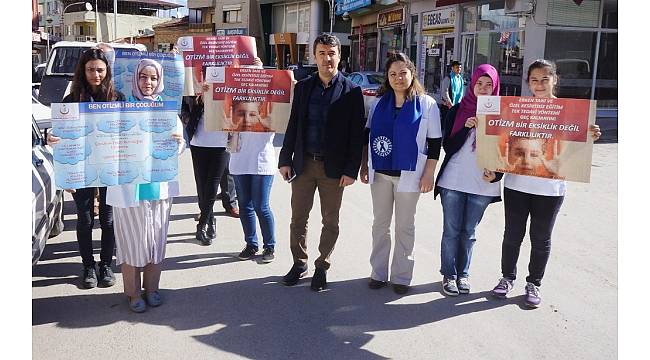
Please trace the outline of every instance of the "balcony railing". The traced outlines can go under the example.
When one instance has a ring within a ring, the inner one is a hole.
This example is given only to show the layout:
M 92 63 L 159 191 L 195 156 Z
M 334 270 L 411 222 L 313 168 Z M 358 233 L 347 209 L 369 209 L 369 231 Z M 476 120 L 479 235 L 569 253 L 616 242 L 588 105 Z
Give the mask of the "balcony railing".
M 95 36 L 75 36 L 75 39 L 73 40 L 80 42 L 95 42 L 96 40 Z
M 212 23 L 198 23 L 194 24 L 189 24 L 189 31 L 191 32 L 212 33 L 214 28 L 214 24 Z

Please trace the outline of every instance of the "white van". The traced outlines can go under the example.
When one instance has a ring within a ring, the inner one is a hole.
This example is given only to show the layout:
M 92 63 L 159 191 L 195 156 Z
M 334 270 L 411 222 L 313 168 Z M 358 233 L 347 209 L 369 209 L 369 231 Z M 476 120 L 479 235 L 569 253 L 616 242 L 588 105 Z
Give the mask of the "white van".
M 75 69 L 82 52 L 90 48 L 98 46 L 96 42 L 83 42 L 61 41 L 53 45 L 51 54 L 46 66 L 45 72 L 41 80 L 38 98 L 39 102 L 47 106 L 54 102 L 61 102 L 74 74 Z M 142 51 L 147 51 L 146 47 L 141 44 L 129 44 L 109 43 L 115 49 L 132 49 Z

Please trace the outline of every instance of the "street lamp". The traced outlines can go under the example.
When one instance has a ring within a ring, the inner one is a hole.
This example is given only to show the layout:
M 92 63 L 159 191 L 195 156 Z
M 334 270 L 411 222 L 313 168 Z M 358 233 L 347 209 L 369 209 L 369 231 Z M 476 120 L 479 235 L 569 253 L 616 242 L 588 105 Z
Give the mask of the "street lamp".
M 71 6 L 83 4 L 85 4 L 85 9 L 88 11 L 92 11 L 93 7 L 92 6 L 89 2 L 85 2 L 81 1 L 83 2 L 77 2 L 69 4 L 66 6 L 64 8 L 61 14 L 61 20 L 63 24 L 64 30 L 65 28 L 65 20 L 64 15 L 66 10 Z

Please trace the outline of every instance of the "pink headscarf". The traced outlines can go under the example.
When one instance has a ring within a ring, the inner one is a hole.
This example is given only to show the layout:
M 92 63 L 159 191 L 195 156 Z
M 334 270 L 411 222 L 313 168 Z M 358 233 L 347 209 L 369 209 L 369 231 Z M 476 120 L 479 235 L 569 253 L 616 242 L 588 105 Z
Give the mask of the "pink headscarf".
M 500 86 L 500 82 L 497 70 L 491 64 L 482 64 L 477 67 L 472 74 L 470 86 L 467 89 L 465 94 L 460 103 L 459 109 L 456 114 L 450 136 L 452 136 L 465 126 L 465 123 L 468 118 L 476 116 L 477 98 L 474 93 L 474 88 L 478 79 L 482 76 L 488 76 L 492 79 L 493 87 L 492 96 L 499 95 Z
M 139 100 L 149 100 L 156 101 L 159 96 L 164 90 L 163 71 L 162 66 L 156 61 L 149 59 L 143 59 L 138 62 L 133 76 L 132 91 L 134 97 Z M 147 66 L 151 66 L 155 68 L 158 76 L 158 83 L 151 96 L 145 96 L 141 91 L 138 85 L 139 75 L 141 71 Z

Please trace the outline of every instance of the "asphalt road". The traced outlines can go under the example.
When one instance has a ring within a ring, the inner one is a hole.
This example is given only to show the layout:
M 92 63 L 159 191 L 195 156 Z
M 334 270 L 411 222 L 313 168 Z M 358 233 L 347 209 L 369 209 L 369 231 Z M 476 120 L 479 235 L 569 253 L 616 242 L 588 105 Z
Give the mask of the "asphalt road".
M 74 233 L 75 215 L 70 196 L 66 197 L 65 233 L 49 241 L 42 259 L 33 269 L 32 296 L 32 342 L 34 359 L 128 358 L 151 359 L 283 359 L 296 358 L 329 359 L 611 359 L 617 357 L 617 144 L 595 144 L 591 184 L 571 183 L 553 234 L 553 250 L 541 291 L 543 302 L 538 310 L 526 310 L 523 305 L 524 280 L 530 246 L 526 238 L 518 266 L 521 275 L 509 300 L 496 300 L 488 295 L 500 276 L 500 248 L 503 230 L 503 203 L 490 205 L 479 227 L 471 271 L 472 293 L 451 299 L 441 294 L 439 259 L 442 214 L 440 204 L 431 194 L 421 197 L 416 218 L 415 272 L 411 292 L 399 297 L 389 288 L 371 291 L 368 287 L 372 213 L 369 187 L 358 182 L 345 190 L 341 214 L 340 235 L 328 276 L 330 288 L 321 294 L 309 290 L 309 277 L 293 288 L 278 283 L 291 266 L 288 238 L 290 215 L 290 187 L 277 174 L 270 199 L 276 220 L 276 262 L 240 261 L 235 257 L 244 245 L 239 220 L 225 216 L 219 202 L 216 206 L 219 238 L 208 248 L 194 240 L 196 200 L 189 150 L 181 156 L 181 196 L 174 202 L 161 286 L 165 304 L 141 314 L 129 312 L 118 268 L 116 285 L 110 288 L 80 289 L 81 264 Z M 320 230 L 319 201 L 315 201 L 308 237 L 311 278 Z M 96 248 L 99 249 L 99 230 L 95 230 Z

